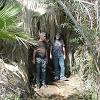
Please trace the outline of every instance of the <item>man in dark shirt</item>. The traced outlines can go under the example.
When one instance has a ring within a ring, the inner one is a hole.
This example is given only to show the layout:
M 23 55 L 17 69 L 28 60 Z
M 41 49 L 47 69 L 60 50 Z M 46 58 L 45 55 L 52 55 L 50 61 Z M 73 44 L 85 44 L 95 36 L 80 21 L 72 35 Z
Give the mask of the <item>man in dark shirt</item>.
M 36 49 L 34 50 L 33 57 L 33 62 L 32 60 L 33 64 L 36 64 L 36 87 L 39 88 L 40 88 L 41 83 L 45 88 L 46 86 L 45 80 L 46 76 L 46 65 L 48 61 L 47 56 L 47 46 L 46 37 L 46 33 L 42 32 L 43 33 L 39 33 L 39 37 L 40 37 L 39 41 L 38 41 Z

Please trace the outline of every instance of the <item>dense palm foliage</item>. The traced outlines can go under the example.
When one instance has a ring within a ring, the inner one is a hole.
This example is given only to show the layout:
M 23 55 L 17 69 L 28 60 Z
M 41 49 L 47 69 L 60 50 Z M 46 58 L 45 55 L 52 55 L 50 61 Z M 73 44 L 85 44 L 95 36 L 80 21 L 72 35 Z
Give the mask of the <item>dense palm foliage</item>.
M 0 10 L 0 32 L 1 34 L 0 35 L 1 38 L 3 38 L 3 33 L 4 33 L 4 37 L 7 38 L 5 37 L 7 35 L 10 34 L 8 31 L 8 30 L 13 25 L 14 26 L 15 25 L 15 21 L 16 21 L 15 19 L 17 14 L 18 15 L 18 13 L 21 11 L 21 8 L 20 7 L 18 7 L 19 5 L 17 3 L 15 3 L 16 2 L 11 0 L 11 1 L 6 1 L 4 8 L 2 10 Z M 7 32 L 7 34 L 5 32 Z M 5 31 L 5 32 L 2 31 Z M 2 3 L 2 2 L 1 2 Z M 6 35 L 5 34 L 6 34 Z
M 7 45 L 11 46 L 11 57 L 7 56 L 6 55 L 7 58 L 11 58 L 11 60 L 19 62 L 23 61 L 23 63 L 26 62 L 28 54 L 27 47 L 28 49 L 29 44 L 34 45 L 34 43 L 33 39 L 37 39 L 37 34 L 39 31 L 43 31 L 47 33 L 50 40 L 53 41 L 55 33 L 60 32 L 65 42 L 66 46 L 66 65 L 69 66 L 70 70 L 72 74 L 78 73 L 84 81 L 84 84 L 89 83 L 91 80 L 91 84 L 96 86 L 96 82 L 95 81 L 100 74 L 100 1 L 98 0 L 46 0 L 23 0 L 23 3 L 19 0 L 1 0 L 0 3 L 0 39 L 4 41 L 3 42 L 1 41 L 2 44 L 4 48 L 2 50 L 2 46 L 0 46 L 1 51 L 4 53 L 8 51 L 9 47 L 6 48 Z M 99 97 L 94 94 L 98 92 L 97 91 L 96 88 L 92 89 L 89 88 L 90 90 L 91 95 L 93 96 L 93 100 Z M 21 53 L 18 53 L 18 57 L 12 56 L 17 54 L 18 51 L 21 51 Z M 5 55 L 1 55 L 3 56 L 5 57 Z M 23 48 L 23 50 L 20 49 Z

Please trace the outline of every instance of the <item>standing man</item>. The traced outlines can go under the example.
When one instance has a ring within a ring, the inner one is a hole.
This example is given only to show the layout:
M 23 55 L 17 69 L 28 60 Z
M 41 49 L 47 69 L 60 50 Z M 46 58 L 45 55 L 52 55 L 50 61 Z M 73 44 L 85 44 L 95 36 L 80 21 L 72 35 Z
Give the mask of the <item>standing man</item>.
M 51 52 L 50 57 L 51 55 L 53 56 L 49 58 L 53 58 L 54 69 L 55 73 L 55 80 L 60 80 L 58 79 L 63 80 L 67 80 L 67 79 L 64 74 L 65 74 L 65 68 L 64 64 L 65 54 L 65 48 L 63 40 L 62 40 L 60 35 L 58 32 L 55 37 L 54 42 L 52 44 L 51 48 Z
M 46 33 L 45 32 L 41 32 L 40 34 L 39 32 L 39 41 L 38 41 L 36 49 L 34 50 L 33 57 L 33 62 L 32 60 L 33 64 L 36 64 L 36 87 L 39 89 L 42 84 L 45 88 L 46 86 L 46 66 L 48 61 L 47 52 L 47 46 L 46 37 Z

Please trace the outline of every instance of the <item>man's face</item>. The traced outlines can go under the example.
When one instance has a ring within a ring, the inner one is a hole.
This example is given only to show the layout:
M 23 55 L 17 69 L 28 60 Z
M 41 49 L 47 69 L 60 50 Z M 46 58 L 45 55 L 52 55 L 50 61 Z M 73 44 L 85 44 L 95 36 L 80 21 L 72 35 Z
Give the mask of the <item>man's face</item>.
M 40 33 L 39 35 L 42 41 L 43 39 L 43 41 L 46 40 L 46 33 Z
M 59 39 L 60 37 L 60 35 L 58 34 L 56 34 L 56 39 Z

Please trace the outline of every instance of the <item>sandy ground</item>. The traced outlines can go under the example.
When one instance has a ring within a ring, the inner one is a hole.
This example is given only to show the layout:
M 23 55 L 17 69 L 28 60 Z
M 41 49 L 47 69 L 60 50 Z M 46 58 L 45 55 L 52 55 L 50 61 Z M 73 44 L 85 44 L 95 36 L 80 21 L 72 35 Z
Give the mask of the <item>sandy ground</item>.
M 38 90 L 37 90 L 35 94 L 36 98 L 36 100 L 83 100 L 82 97 L 79 96 L 78 90 L 81 86 L 82 81 L 80 79 L 78 75 L 73 75 L 75 76 L 70 76 L 72 77 L 68 78 L 68 81 L 61 81 L 53 82 L 52 84 L 48 85 L 46 86 L 48 87 L 43 88 L 45 87 L 42 87 Z

